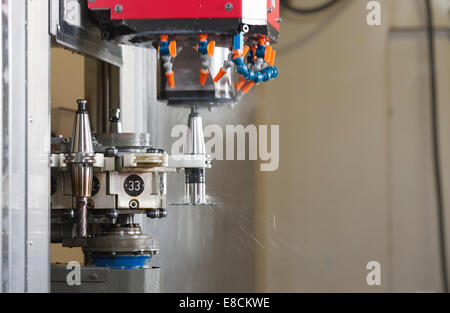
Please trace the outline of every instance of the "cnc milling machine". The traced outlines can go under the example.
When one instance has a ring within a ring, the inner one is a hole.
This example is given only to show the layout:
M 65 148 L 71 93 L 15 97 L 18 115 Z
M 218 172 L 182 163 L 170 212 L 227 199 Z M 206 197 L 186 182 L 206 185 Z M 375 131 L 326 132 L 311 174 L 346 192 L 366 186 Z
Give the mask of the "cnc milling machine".
M 61 243 L 66 247 L 82 247 L 85 261 L 81 269 L 81 286 L 68 286 L 66 281 L 67 269 L 65 265 L 52 265 L 52 292 L 104 292 L 113 291 L 160 292 L 160 269 L 152 267 L 151 259 L 160 249 L 158 239 L 143 233 L 141 227 L 135 220 L 137 215 L 154 219 L 167 217 L 167 192 L 167 175 L 184 175 L 185 187 L 184 201 L 175 205 L 210 205 L 206 191 L 206 169 L 211 167 L 211 160 L 205 149 L 202 120 L 199 109 L 226 106 L 233 107 L 254 86 L 278 77 L 278 70 L 274 65 L 276 53 L 271 44 L 278 41 L 280 20 L 278 0 L 216 0 L 212 1 L 192 0 L 151 1 L 141 0 L 77 0 L 75 8 L 79 15 L 75 19 L 68 0 L 51 1 L 50 29 L 57 45 L 102 60 L 104 70 L 100 85 L 114 90 L 111 65 L 120 66 L 120 45 L 133 45 L 152 50 L 158 57 L 155 81 L 158 99 L 173 107 L 189 108 L 188 123 L 189 135 L 182 155 L 171 155 L 161 148 L 153 146 L 149 133 L 124 133 L 121 122 L 121 107 L 107 104 L 107 97 L 98 103 L 96 110 L 103 113 L 101 119 L 107 126 L 92 133 L 89 111 L 92 106 L 86 99 L 78 99 L 71 138 L 55 134 L 51 140 L 51 243 Z

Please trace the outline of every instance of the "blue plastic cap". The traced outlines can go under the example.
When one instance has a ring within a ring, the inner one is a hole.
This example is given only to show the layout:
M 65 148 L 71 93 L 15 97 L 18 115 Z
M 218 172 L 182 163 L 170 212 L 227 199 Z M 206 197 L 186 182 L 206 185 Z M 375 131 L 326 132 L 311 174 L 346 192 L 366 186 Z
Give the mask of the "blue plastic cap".
M 233 40 L 233 49 L 236 50 L 242 50 L 243 48 L 243 37 L 242 33 L 238 33 L 240 34 L 235 34 Z

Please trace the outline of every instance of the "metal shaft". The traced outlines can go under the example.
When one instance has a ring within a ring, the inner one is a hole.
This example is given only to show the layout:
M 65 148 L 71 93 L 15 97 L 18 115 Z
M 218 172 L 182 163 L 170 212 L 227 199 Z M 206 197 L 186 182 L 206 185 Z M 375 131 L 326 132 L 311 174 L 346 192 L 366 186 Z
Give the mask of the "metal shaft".
M 185 147 L 188 149 L 183 152 L 186 154 L 204 154 L 206 153 L 204 137 L 202 122 L 202 118 L 198 112 L 196 111 L 195 107 L 193 107 L 188 119 L 188 127 L 189 131 Z
M 206 191 L 205 168 L 186 168 L 185 171 L 186 176 L 185 185 L 185 197 L 187 202 L 193 204 L 202 204 L 206 202 Z M 206 154 L 205 144 L 202 123 L 202 119 L 199 113 L 197 112 L 195 107 L 192 107 L 192 110 L 189 116 L 188 122 L 189 134 L 187 141 L 185 154 L 198 155 L 202 155 Z
M 197 171 L 203 173 L 203 177 L 201 180 L 195 181 L 189 181 L 187 177 L 186 179 L 185 190 L 185 194 L 186 200 L 188 203 L 195 204 L 201 204 L 206 203 L 206 184 L 204 178 L 204 170 L 200 171 Z M 200 170 L 198 169 L 190 169 L 193 170 Z M 192 174 L 186 174 L 187 176 Z
M 120 118 L 120 109 L 118 108 L 112 108 L 110 111 L 110 127 L 109 132 L 112 133 L 122 133 L 123 131 L 122 124 Z
M 78 223 L 77 232 L 77 236 L 83 238 L 87 238 L 87 207 L 88 199 L 91 195 L 93 176 L 93 165 L 95 158 L 93 148 L 91 132 L 88 113 L 86 109 L 87 100 L 81 99 L 76 102 L 78 102 L 78 108 L 75 117 L 72 140 L 72 144 L 68 160 L 71 168 L 72 184 L 72 191 L 73 195 L 76 199 L 76 208 Z
M 77 233 L 78 237 L 82 238 L 86 238 L 87 236 L 87 197 L 77 197 L 76 200 L 77 215 L 78 221 Z

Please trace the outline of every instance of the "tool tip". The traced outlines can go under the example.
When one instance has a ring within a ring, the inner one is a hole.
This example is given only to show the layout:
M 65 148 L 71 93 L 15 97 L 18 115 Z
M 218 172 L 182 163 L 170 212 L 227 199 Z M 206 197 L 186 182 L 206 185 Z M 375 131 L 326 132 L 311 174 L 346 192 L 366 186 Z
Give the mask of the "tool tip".
M 78 111 L 86 111 L 87 101 L 86 99 L 78 99 L 77 101 L 78 107 Z

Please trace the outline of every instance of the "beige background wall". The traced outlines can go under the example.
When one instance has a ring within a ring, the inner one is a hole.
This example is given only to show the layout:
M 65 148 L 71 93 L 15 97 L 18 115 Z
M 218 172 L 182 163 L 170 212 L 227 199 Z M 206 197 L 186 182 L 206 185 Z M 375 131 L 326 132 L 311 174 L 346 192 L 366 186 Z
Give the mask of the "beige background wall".
M 76 100 L 85 97 L 84 75 L 85 65 L 83 56 L 64 49 L 55 47 L 51 49 L 51 106 L 52 110 L 51 129 L 52 133 L 57 134 L 61 134 L 67 137 L 72 137 L 72 132 L 74 115 L 76 108 Z M 64 263 L 76 260 L 83 263 L 83 256 L 81 248 L 62 248 L 62 244 L 51 244 L 50 255 L 50 259 L 51 263 L 60 262 Z
M 51 48 L 51 96 L 52 118 L 52 132 L 70 137 L 72 133 L 73 121 L 73 115 L 76 109 L 76 100 L 84 97 L 85 93 L 84 78 L 84 57 L 78 54 L 74 53 L 62 48 Z
M 258 173 L 257 193 L 258 197 L 256 234 L 263 247 L 259 246 L 256 269 L 257 287 L 261 291 L 439 291 L 440 287 L 436 213 L 431 156 L 428 63 L 425 36 L 422 26 L 424 19 L 423 1 L 409 0 L 382 1 L 382 26 L 369 27 L 366 22 L 366 0 L 348 0 L 338 7 L 312 17 L 298 17 L 285 12 L 282 25 L 282 37 L 278 47 L 277 63 L 280 69 L 280 78 L 260 89 L 259 124 L 280 124 L 280 166 L 278 172 Z M 449 1 L 434 1 L 439 28 L 437 44 L 442 153 L 447 216 L 450 215 L 450 106 L 450 87 Z M 382 287 L 369 287 L 366 283 L 366 264 L 372 260 L 381 262 Z M 450 234 L 450 216 L 446 226 Z

